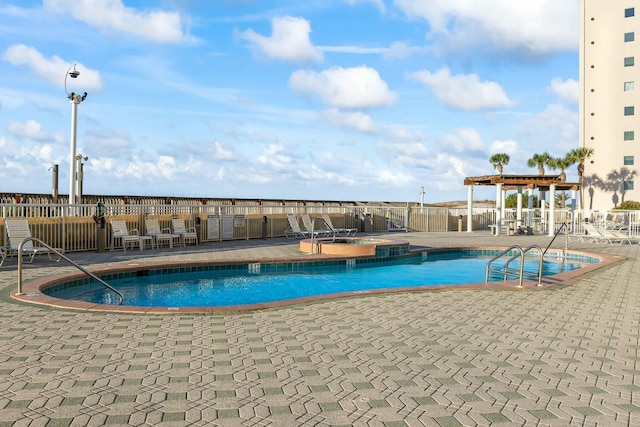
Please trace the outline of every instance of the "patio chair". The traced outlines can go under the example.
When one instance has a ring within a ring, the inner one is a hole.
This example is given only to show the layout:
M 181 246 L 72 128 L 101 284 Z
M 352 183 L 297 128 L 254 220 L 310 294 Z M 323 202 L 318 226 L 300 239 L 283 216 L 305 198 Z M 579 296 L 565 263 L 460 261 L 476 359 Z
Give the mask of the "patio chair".
M 173 233 L 180 236 L 180 241 L 184 247 L 187 242 L 194 242 L 197 247 L 198 244 L 197 235 L 197 231 L 195 227 L 186 227 L 184 219 L 178 218 L 172 218 Z
M 584 223 L 583 226 L 584 230 L 588 233 L 581 238 L 583 239 L 587 239 L 593 242 L 598 243 L 613 243 L 613 239 L 608 235 L 604 233 L 605 229 L 603 228 L 597 227 L 593 224 L 589 223 Z
M 327 228 L 322 228 L 321 226 L 317 228 L 314 227 L 314 224 L 308 214 L 302 214 L 303 227 L 302 231 L 307 231 L 310 235 L 313 229 L 313 237 L 326 237 L 330 236 L 334 233 Z
M 288 214 L 287 217 L 289 223 L 289 227 L 285 231 L 285 236 L 288 238 L 304 238 L 310 236 L 310 232 L 304 231 L 300 227 L 297 216 L 293 214 Z
M 157 249 L 163 244 L 163 242 L 168 244 L 170 248 L 173 248 L 173 244 L 176 240 L 180 243 L 181 236 L 178 234 L 172 234 L 170 228 L 160 228 L 158 219 L 154 218 L 146 218 L 145 221 L 146 231 L 146 235 L 151 236 L 154 238 Z
M 638 238 L 630 236 L 629 234 L 619 230 L 615 229 L 602 229 L 604 230 L 599 230 L 604 237 L 609 238 L 610 242 L 612 243 L 616 242 L 620 244 L 626 243 L 630 245 L 632 244 L 636 244 L 640 243 L 640 239 L 639 241 Z
M 9 246 L 8 250 L 10 254 L 17 253 L 20 244 L 24 239 L 32 237 L 29 225 L 26 219 L 7 219 L 5 222 L 5 227 L 9 242 Z M 22 247 L 22 254 L 30 255 L 28 263 L 31 263 L 36 255 L 47 254 L 49 259 L 56 262 L 60 260 L 60 258 L 55 260 L 51 257 L 53 252 L 49 249 L 41 246 L 35 246 L 31 240 L 27 240 Z M 3 262 L 8 254 L 4 251 Z M 56 249 L 57 251 L 62 252 L 62 249 Z
M 112 236 L 114 241 L 119 239 L 122 243 L 123 249 L 126 253 L 127 245 L 131 245 L 131 249 L 137 244 L 141 252 L 149 241 L 153 250 L 154 238 L 151 236 L 140 235 L 137 229 L 133 229 L 129 230 L 124 220 L 111 220 L 110 222 L 112 230 Z
M 357 232 L 357 228 L 337 228 L 334 226 L 330 217 L 328 214 L 323 214 L 322 217 L 326 225 L 337 234 L 341 236 L 354 236 Z

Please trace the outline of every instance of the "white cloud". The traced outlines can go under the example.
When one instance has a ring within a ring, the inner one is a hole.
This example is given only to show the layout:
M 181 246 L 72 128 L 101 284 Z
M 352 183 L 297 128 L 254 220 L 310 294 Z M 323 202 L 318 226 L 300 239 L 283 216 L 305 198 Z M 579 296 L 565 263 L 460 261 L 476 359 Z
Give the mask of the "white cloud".
M 318 97 L 328 106 L 339 108 L 370 108 L 391 105 L 396 101 L 396 94 L 389 89 L 386 83 L 380 76 L 376 70 L 365 66 L 349 68 L 334 67 L 318 73 L 310 70 L 300 70 L 293 72 L 289 79 L 289 88 L 294 92 Z
M 410 72 L 409 77 L 421 82 L 430 88 L 434 94 L 443 104 L 456 109 L 468 111 L 477 111 L 511 107 L 512 103 L 504 92 L 502 88 L 498 83 L 487 81 L 480 81 L 479 77 L 475 74 L 462 74 L 451 76 L 449 69 L 445 67 L 433 73 L 427 70 L 411 73 Z
M 359 112 L 347 112 L 336 109 L 330 109 L 323 112 L 322 117 L 328 122 L 341 127 L 355 130 L 366 133 L 375 133 L 378 129 L 378 127 L 369 115 Z
M 214 145 L 215 151 L 214 158 L 220 160 L 228 160 L 233 159 L 233 151 L 230 149 L 225 148 L 223 145 L 218 142 L 215 142 Z
M 64 87 L 66 82 L 68 92 L 78 89 L 82 90 L 101 89 L 102 85 L 100 75 L 97 71 L 89 69 L 80 64 L 69 63 L 54 55 L 49 59 L 45 58 L 37 49 L 21 44 L 15 44 L 6 49 L 1 58 L 15 66 L 25 65 L 38 75 L 59 87 Z M 66 72 L 73 66 L 80 72 L 80 76 L 76 79 L 70 78 L 66 78 Z
M 386 159 L 393 159 L 395 164 L 404 169 L 409 168 L 417 168 L 430 169 L 433 167 L 431 154 L 424 144 L 417 142 L 399 142 L 383 141 L 378 144 L 378 149 Z
M 448 152 L 460 153 L 479 152 L 483 151 L 487 148 L 479 132 L 475 129 L 471 128 L 459 128 L 444 136 L 440 139 L 439 146 L 444 150 Z
M 384 0 L 345 0 L 346 3 L 352 6 L 357 4 L 361 4 L 361 3 L 365 4 L 369 3 L 376 7 L 380 12 L 380 13 L 384 13 L 386 9 L 385 5 L 383 1 Z
M 34 120 L 28 120 L 25 122 L 10 122 L 7 127 L 7 134 L 21 139 L 25 139 L 42 142 L 52 142 L 56 144 L 63 144 L 65 140 L 64 136 L 57 134 L 50 134 L 42 130 L 42 127 L 40 123 Z
M 513 154 L 518 151 L 518 145 L 516 141 L 510 140 L 494 140 L 490 146 L 489 150 L 491 154 L 500 153 Z
M 129 7 L 124 6 L 121 0 L 43 0 L 44 9 L 72 16 L 73 18 L 103 30 L 112 30 L 142 37 L 158 43 L 175 43 L 185 41 L 190 38 L 182 32 L 183 23 L 179 13 L 154 10 L 141 12 Z
M 292 163 L 291 157 L 286 155 L 282 154 L 286 149 L 284 145 L 280 143 L 275 144 L 269 144 L 264 153 L 257 157 L 256 159 L 259 163 L 267 166 L 276 171 L 288 170 Z
M 388 60 L 404 59 L 414 54 L 420 54 L 428 52 L 428 47 L 412 46 L 404 42 L 394 42 L 384 51 L 383 57 Z
M 103 157 L 129 159 L 133 156 L 131 148 L 130 136 L 124 131 L 116 129 L 107 129 L 99 131 L 93 130 L 86 133 L 82 139 L 87 147 L 79 147 L 83 154 L 93 158 Z
M 516 130 L 520 135 L 518 139 L 523 141 L 529 148 L 529 157 L 534 153 L 547 151 L 554 156 L 563 156 L 572 149 L 577 147 L 578 135 L 578 126 L 579 118 L 577 112 L 560 104 L 550 104 L 542 111 L 524 120 L 517 126 Z
M 560 100 L 568 104 L 578 104 L 579 100 L 579 85 L 578 81 L 572 79 L 564 80 L 557 78 L 553 78 L 551 84 L 551 88 L 553 92 L 557 95 Z
M 176 166 L 176 162 L 173 157 L 160 155 L 155 161 L 149 161 L 143 160 L 137 157 L 132 158 L 130 162 L 126 163 L 111 163 L 111 167 L 116 167 L 110 171 L 119 179 L 135 179 L 145 181 L 155 181 L 158 179 L 165 179 L 169 180 L 174 179 L 181 174 L 181 169 Z M 96 170 L 105 169 L 105 165 L 98 166 L 102 161 L 101 159 L 91 160 L 91 168 Z
M 253 44 L 255 48 L 268 57 L 273 58 L 296 62 L 323 62 L 323 53 L 312 44 L 309 37 L 311 30 L 310 24 L 306 19 L 288 16 L 272 18 L 272 35 L 269 37 L 261 35 L 250 29 L 243 32 L 239 33 L 240 37 L 247 40 Z
M 387 49 L 383 48 L 369 47 L 365 47 L 349 45 L 345 45 L 343 46 L 318 46 L 318 49 L 324 52 L 355 54 L 363 55 L 366 54 L 384 54 Z
M 533 0 L 525 2 L 519 1 L 489 0 L 478 1 L 458 0 L 432 0 L 428 1 L 406 0 L 394 0 L 394 4 L 410 18 L 427 20 L 431 31 L 431 35 L 440 35 L 450 44 L 479 46 L 489 43 L 501 50 L 517 51 L 523 49 L 536 54 L 573 50 L 578 47 L 579 21 L 579 2 L 575 0 Z

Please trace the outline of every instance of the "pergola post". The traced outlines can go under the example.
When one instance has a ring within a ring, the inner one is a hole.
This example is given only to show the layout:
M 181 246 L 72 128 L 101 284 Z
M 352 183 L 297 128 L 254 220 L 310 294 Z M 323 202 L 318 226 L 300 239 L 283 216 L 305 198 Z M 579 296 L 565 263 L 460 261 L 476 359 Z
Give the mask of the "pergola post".
M 523 197 L 523 191 L 522 186 L 518 186 L 517 195 L 517 200 L 516 221 L 516 230 L 521 230 L 522 225 L 522 219 Z
M 467 214 L 467 232 L 472 232 L 473 230 L 473 185 L 468 185 L 468 193 Z
M 501 234 L 502 224 L 502 202 L 503 198 L 502 191 L 502 183 L 498 183 L 496 186 L 496 222 L 495 235 L 498 236 Z
M 556 185 L 552 183 L 549 188 L 550 197 L 549 206 L 549 220 L 548 235 L 552 237 L 555 233 L 555 201 Z

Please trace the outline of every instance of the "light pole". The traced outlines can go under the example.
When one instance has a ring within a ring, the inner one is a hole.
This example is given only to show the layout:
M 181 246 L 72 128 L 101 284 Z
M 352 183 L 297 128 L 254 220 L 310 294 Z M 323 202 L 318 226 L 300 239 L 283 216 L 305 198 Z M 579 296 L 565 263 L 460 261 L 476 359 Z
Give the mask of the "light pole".
M 69 186 L 69 205 L 76 204 L 76 188 L 75 184 L 76 174 L 76 143 L 77 121 L 77 107 L 81 102 L 85 100 L 87 96 L 87 92 L 85 92 L 81 95 L 73 92 L 69 93 L 67 90 L 67 77 L 76 78 L 80 75 L 80 72 L 75 69 L 75 63 L 74 66 L 68 69 L 65 75 L 65 91 L 71 104 L 71 140 Z

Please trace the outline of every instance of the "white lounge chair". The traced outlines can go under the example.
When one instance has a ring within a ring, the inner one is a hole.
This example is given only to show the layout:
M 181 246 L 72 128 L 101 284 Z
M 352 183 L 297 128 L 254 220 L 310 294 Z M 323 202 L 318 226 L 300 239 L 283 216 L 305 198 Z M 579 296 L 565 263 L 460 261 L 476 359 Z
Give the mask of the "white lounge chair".
M 173 233 L 179 235 L 181 243 L 185 246 L 187 242 L 194 242 L 196 246 L 198 245 L 197 232 L 195 227 L 186 227 L 184 219 L 178 218 L 172 218 Z
M 173 243 L 176 241 L 180 242 L 181 236 L 178 234 L 172 234 L 170 228 L 160 228 L 159 220 L 155 218 L 146 218 L 145 221 L 146 231 L 146 235 L 151 236 L 154 238 L 157 249 L 164 243 L 168 244 L 170 248 L 173 248 Z
M 626 243 L 630 245 L 632 244 L 636 244 L 640 242 L 638 239 L 631 236 L 626 233 L 616 229 L 603 229 L 599 230 L 604 237 L 609 239 L 611 243 L 616 242 L 620 244 Z
M 111 220 L 110 222 L 112 230 L 112 236 L 114 241 L 119 239 L 121 241 L 124 252 L 129 244 L 132 248 L 137 244 L 141 252 L 149 241 L 152 250 L 154 246 L 154 238 L 151 236 L 140 235 L 137 229 L 129 230 L 124 220 Z
M 326 225 L 337 234 L 343 236 L 354 236 L 357 232 L 357 228 L 337 228 L 334 226 L 330 217 L 328 214 L 323 214 L 322 217 Z
M 613 230 L 608 230 L 602 227 L 598 227 L 593 224 L 589 223 L 584 223 L 583 226 L 584 230 L 588 233 L 586 237 L 597 243 L 621 243 L 627 242 L 631 245 L 631 238 L 627 235 L 615 234 Z
M 310 233 L 302 230 L 299 224 L 297 215 L 292 214 L 288 214 L 287 217 L 289 223 L 289 227 L 285 231 L 285 236 L 288 238 L 302 238 L 309 237 Z
M 322 228 L 321 224 L 318 228 L 315 228 L 315 225 L 308 214 L 302 214 L 302 218 L 304 229 L 301 230 L 306 231 L 310 236 L 313 231 L 314 237 L 324 237 L 331 236 L 332 232 L 326 228 Z
M 7 219 L 5 222 L 5 230 L 6 230 L 9 242 L 9 254 L 17 253 L 20 243 L 25 239 L 32 237 L 29 225 L 26 219 Z M 31 263 L 36 255 L 47 254 L 49 259 L 54 261 L 51 256 L 53 252 L 47 248 L 40 246 L 35 246 L 31 240 L 27 240 L 22 247 L 22 253 L 30 256 L 28 263 Z M 57 251 L 62 252 L 62 249 L 56 249 Z M 60 261 L 59 257 L 56 261 Z M 6 257 L 7 253 L 3 255 Z

